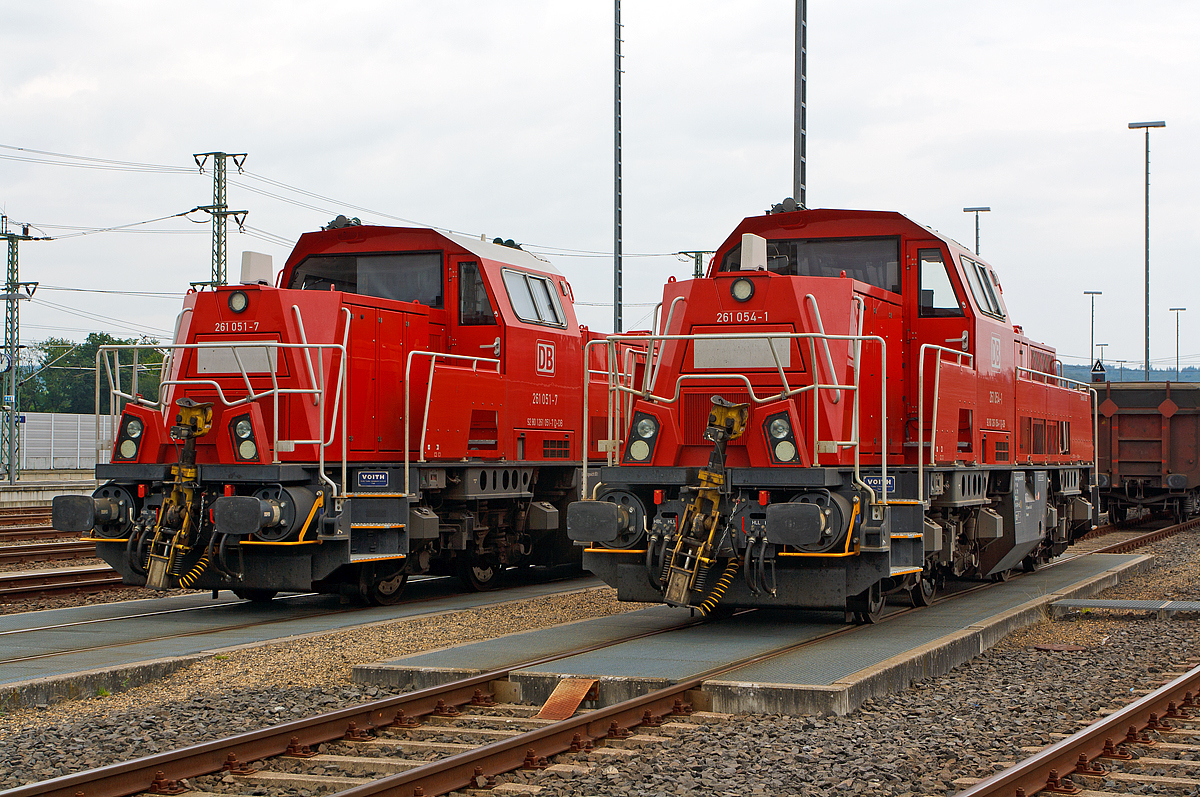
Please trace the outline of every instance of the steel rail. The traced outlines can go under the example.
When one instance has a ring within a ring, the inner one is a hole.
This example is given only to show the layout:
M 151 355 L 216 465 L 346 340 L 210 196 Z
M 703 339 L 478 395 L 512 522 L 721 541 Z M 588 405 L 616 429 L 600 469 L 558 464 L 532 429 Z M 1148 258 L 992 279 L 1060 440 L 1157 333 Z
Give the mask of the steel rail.
M 1137 735 L 1144 731 L 1170 730 L 1170 719 L 1187 698 L 1194 696 L 1200 688 L 1200 667 L 1196 667 L 1133 703 L 1025 760 L 977 783 L 969 789 L 958 793 L 955 797 L 1016 797 L 1020 794 L 1031 795 L 1046 788 L 1053 777 L 1068 778 L 1086 758 L 1088 765 L 1105 751 L 1106 743 L 1119 744 L 1132 729 Z M 1092 775 L 1103 777 L 1104 772 L 1091 770 Z M 1168 724 L 1163 726 L 1164 717 Z
M 703 622 L 692 620 L 678 625 L 520 663 L 469 678 L 338 711 L 159 754 L 60 777 L 0 792 L 0 797 L 122 797 L 149 789 L 154 782 L 181 780 L 219 772 L 232 754 L 237 761 L 248 762 L 285 754 L 291 744 L 314 746 L 344 738 L 351 722 L 361 731 L 391 726 L 403 716 L 413 717 L 433 713 L 439 701 L 448 706 L 464 705 L 494 681 L 508 677 L 511 672 L 627 642 L 675 631 Z M 553 755 L 568 750 L 576 734 L 591 741 L 605 737 L 614 720 L 622 730 L 640 724 L 647 710 L 655 717 L 673 713 L 677 698 L 718 674 L 754 664 L 830 638 L 855 631 L 860 626 L 844 626 L 820 636 L 713 668 L 669 687 L 512 738 L 437 761 L 340 792 L 336 797 L 409 797 L 419 787 L 429 796 L 468 787 L 479 766 L 487 776 L 520 769 L 531 746 L 537 756 Z M 974 592 L 991 585 L 981 584 L 943 597 L 938 602 Z M 883 622 L 916 611 L 916 607 L 897 610 L 883 617 Z
M 0 597 L 30 597 L 79 591 L 102 591 L 122 585 L 121 576 L 106 565 L 92 567 L 68 568 L 30 572 L 0 573 Z
M 51 509 L 48 505 L 41 507 L 6 507 L 0 508 L 0 526 L 8 526 L 29 523 L 48 524 L 51 519 Z
M 1147 544 L 1161 540 L 1182 532 L 1200 527 L 1200 517 L 1180 524 L 1173 525 L 1102 547 L 1090 553 L 1125 553 Z
M 0 543 L 36 540 L 58 539 L 66 537 L 78 539 L 78 532 L 71 533 L 59 531 L 48 525 L 42 526 L 14 526 L 0 526 Z
M 71 541 L 9 546 L 0 547 L 0 564 L 6 564 L 86 558 L 94 558 L 96 554 L 95 543 L 91 540 L 81 541 L 72 539 Z
M 284 754 L 292 743 L 314 746 L 343 738 L 351 722 L 362 731 L 394 724 L 401 710 L 407 717 L 434 713 L 440 701 L 448 707 L 467 704 L 492 681 L 506 677 L 512 671 L 604 648 L 617 643 L 600 643 L 564 653 L 528 661 L 468 678 L 325 714 L 133 760 L 26 785 L 0 792 L 0 797 L 76 797 L 80 792 L 86 797 L 122 797 L 148 790 L 157 779 L 178 780 L 219 772 L 231 753 L 240 761 L 252 761 Z M 695 625 L 702 621 L 693 619 L 669 628 L 628 636 L 623 642 L 666 633 Z

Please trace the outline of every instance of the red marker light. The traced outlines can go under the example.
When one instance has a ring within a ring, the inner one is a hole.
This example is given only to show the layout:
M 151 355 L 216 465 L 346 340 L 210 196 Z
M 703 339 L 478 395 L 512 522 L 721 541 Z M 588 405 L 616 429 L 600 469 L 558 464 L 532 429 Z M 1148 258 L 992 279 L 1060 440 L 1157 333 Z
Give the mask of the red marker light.
M 226 484 L 224 487 L 224 496 L 229 497 L 234 495 L 234 485 L 230 484 Z
M 655 505 L 660 505 L 663 501 L 664 497 L 662 488 L 654 490 L 653 498 Z
M 147 485 L 143 484 L 138 484 L 138 498 L 145 498 L 147 490 Z
M 758 496 L 758 501 L 760 505 L 766 507 L 770 502 L 769 491 L 764 490 L 760 490 Z

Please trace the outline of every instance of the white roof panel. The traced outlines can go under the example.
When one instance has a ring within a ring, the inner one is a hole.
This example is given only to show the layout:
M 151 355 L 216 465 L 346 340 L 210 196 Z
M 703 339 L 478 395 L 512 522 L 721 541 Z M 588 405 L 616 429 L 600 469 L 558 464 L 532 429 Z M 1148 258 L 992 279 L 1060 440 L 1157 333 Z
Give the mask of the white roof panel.
M 441 232 L 441 234 L 479 257 L 523 268 L 561 276 L 557 268 L 547 261 L 531 253 L 472 237 L 455 233 Z

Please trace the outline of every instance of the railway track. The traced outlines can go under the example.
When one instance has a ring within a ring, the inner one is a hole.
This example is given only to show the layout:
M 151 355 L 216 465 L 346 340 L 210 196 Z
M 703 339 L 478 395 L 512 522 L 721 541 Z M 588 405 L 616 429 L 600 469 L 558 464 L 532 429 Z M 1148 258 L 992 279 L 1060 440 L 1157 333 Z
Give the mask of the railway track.
M 1156 792 L 1193 793 L 1200 785 L 1200 668 L 1194 667 L 1149 694 L 1021 762 L 960 792 L 956 797 L 1022 797 L 1044 791 L 1061 795 L 1086 794 L 1091 795 Z
M 506 772 L 546 766 L 549 756 L 604 745 L 625 744 L 631 733 L 658 733 L 661 726 L 688 714 L 687 694 L 718 675 L 857 630 L 857 626 L 839 626 L 814 638 L 727 663 L 641 697 L 552 722 L 533 717 L 529 706 L 494 704 L 497 685 L 506 681 L 510 672 L 645 637 L 675 631 L 702 621 L 693 619 L 673 627 L 518 664 L 470 678 L 315 717 L 10 790 L 2 797 L 75 797 L 79 791 L 89 797 L 122 797 L 143 791 L 170 795 L 187 778 L 189 790 L 230 792 L 228 778 L 244 784 L 243 793 L 296 787 L 312 793 L 338 792 L 341 797 L 439 795 L 465 788 L 486 788 L 490 780 Z M 950 601 L 989 586 L 978 584 L 938 599 Z M 882 623 L 919 609 L 897 607 L 882 618 Z M 470 737 L 471 741 L 444 742 L 447 735 Z
M 95 543 L 89 540 L 73 540 L 60 542 L 40 543 L 29 545 L 17 545 L 0 547 L 0 564 L 16 564 L 33 562 L 57 561 L 90 558 L 94 558 L 96 554 Z
M 0 507 L 0 527 L 23 525 L 49 526 L 51 521 L 51 506 L 40 506 L 38 507 Z
M 549 756 L 605 745 L 624 745 L 630 733 L 657 733 L 688 714 L 687 693 L 722 673 L 841 634 L 855 631 L 847 625 L 821 637 L 727 664 L 639 698 L 556 721 L 536 718 L 531 707 L 496 702 L 496 690 L 510 672 L 653 634 L 645 634 L 516 665 L 455 682 L 187 748 L 12 789 L 4 797 L 122 797 L 142 791 L 169 795 L 184 790 L 246 794 L 297 788 L 313 793 L 338 792 L 341 797 L 438 795 L 465 788 L 487 788 L 501 773 L 546 766 Z M 1200 689 L 1177 679 L 1158 711 L 1158 722 L 1165 716 L 1178 717 L 1181 706 L 1190 705 Z M 1042 780 L 1024 792 L 1031 796 L 1052 777 L 1050 764 L 1034 764 L 1032 781 Z M 1156 703 L 1143 700 L 1115 715 L 1117 723 L 1138 724 L 1130 712 Z M 980 794 L 1016 797 L 1022 793 L 1003 785 L 1004 790 Z M 1135 727 L 1136 738 L 1153 722 L 1147 707 L 1143 726 Z M 915 609 L 899 609 L 883 619 L 899 616 Z M 1165 529 L 1141 535 L 1146 543 Z M 1073 767 L 1079 753 L 1064 753 Z M 1060 766 L 1061 756 L 1044 759 Z M 1200 679 L 1200 667 L 1190 675 Z M 1123 727 L 1117 742 L 1129 732 Z M 188 779 L 187 789 L 177 782 Z
M 65 568 L 50 570 L 0 573 L 0 600 L 8 598 L 26 598 L 60 594 L 66 592 L 99 592 L 122 585 L 120 575 L 107 566 Z

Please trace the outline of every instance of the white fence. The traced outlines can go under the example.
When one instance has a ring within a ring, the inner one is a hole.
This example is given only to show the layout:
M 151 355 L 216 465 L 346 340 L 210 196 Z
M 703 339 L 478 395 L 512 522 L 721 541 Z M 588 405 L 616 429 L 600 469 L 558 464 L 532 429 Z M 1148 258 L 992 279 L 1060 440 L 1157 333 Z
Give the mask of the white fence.
M 24 422 L 18 424 L 19 436 L 18 462 L 20 470 L 62 470 L 95 468 L 96 463 L 97 417 L 93 414 L 77 414 L 26 412 L 20 415 Z M 110 436 L 110 418 L 105 416 L 100 418 L 102 429 L 106 436 Z M 105 451 L 101 462 L 107 463 L 112 452 Z

